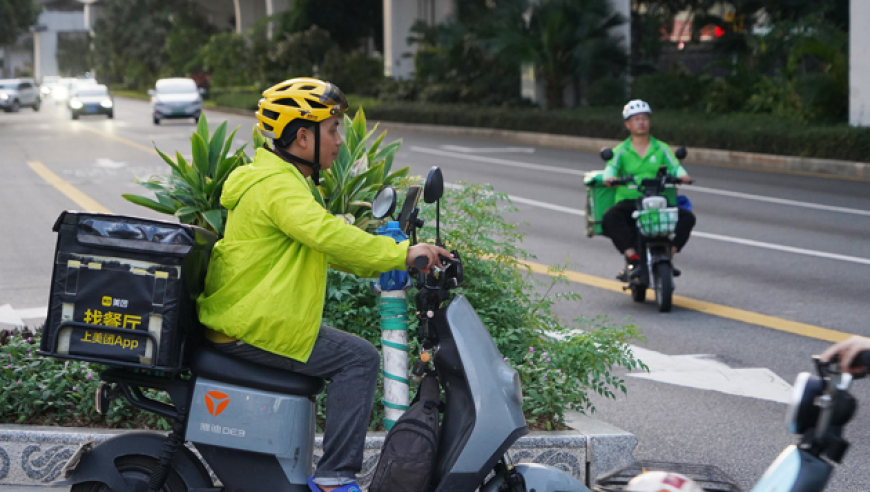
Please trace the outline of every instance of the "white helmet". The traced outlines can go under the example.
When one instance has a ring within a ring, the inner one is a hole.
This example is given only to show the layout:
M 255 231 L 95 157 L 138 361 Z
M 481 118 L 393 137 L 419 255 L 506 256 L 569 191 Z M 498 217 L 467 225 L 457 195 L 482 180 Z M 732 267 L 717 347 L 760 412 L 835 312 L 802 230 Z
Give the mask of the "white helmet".
M 628 482 L 624 491 L 631 492 L 704 492 L 702 488 L 694 481 L 684 475 L 676 473 L 661 471 L 649 471 L 636 476 Z
M 651 114 L 651 109 L 648 103 L 642 100 L 636 99 L 628 102 L 624 107 L 622 114 L 624 120 L 626 120 L 632 116 L 636 114 L 645 113 Z

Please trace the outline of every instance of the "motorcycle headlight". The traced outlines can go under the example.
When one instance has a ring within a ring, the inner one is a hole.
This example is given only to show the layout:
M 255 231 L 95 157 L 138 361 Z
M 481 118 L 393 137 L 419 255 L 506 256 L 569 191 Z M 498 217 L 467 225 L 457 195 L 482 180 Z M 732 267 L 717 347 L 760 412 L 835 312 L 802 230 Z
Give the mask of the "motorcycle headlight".
M 75 100 L 75 99 L 70 101 L 70 107 L 74 109 L 79 109 L 83 107 L 83 105 L 79 100 Z
M 101 101 L 100 105 L 105 108 L 109 108 L 113 107 L 113 102 L 109 99 L 105 99 Z

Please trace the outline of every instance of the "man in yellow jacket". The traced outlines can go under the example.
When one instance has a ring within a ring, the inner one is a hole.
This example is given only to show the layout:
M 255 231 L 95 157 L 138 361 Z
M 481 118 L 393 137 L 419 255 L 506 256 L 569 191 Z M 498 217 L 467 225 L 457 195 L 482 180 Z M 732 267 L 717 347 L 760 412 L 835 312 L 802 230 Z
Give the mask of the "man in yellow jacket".
M 362 466 L 364 442 L 380 366 L 380 356 L 374 345 L 359 337 L 321 324 L 328 265 L 365 277 L 411 265 L 417 256 L 427 257 L 427 268 L 440 264 L 438 255 L 451 256 L 445 249 L 427 244 L 396 243 L 392 238 L 371 235 L 329 214 L 313 197 L 306 179 L 310 177 L 318 184 L 320 169 L 328 169 L 337 157 L 342 140 L 339 130 L 340 118 L 348 106 L 345 96 L 332 84 L 315 79 L 299 78 L 282 82 L 264 92 L 257 111 L 258 127 L 263 136 L 272 139 L 272 147 L 258 149 L 252 163 L 234 170 L 224 185 L 221 202 L 229 211 L 224 237 L 213 250 L 204 293 L 198 301 L 199 319 L 209 330 L 207 334 L 218 350 L 257 363 L 329 380 L 326 404 L 327 417 L 322 456 L 310 486 L 327 492 L 352 490 Z

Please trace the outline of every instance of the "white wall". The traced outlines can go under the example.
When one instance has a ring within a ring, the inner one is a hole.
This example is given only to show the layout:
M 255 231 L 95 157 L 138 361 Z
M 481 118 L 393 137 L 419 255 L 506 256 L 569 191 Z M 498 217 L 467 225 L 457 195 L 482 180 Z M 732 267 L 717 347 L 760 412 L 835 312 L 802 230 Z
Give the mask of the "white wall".
M 849 123 L 853 126 L 870 126 L 870 31 L 866 27 L 870 17 L 870 0 L 850 0 L 850 33 L 849 64 Z
M 411 33 L 410 28 L 418 20 L 422 20 L 431 25 L 441 23 L 449 19 L 455 12 L 454 0 L 383 0 L 384 30 L 384 74 L 399 80 L 410 78 L 413 74 L 414 68 L 414 61 L 413 56 L 417 46 L 408 44 L 407 39 Z
M 83 11 L 50 11 L 44 10 L 40 15 L 36 25 L 47 27 L 45 31 L 34 33 L 34 51 L 33 55 L 34 65 L 34 78 L 38 80 L 47 75 L 58 75 L 58 67 L 56 55 L 58 46 L 58 32 L 66 32 L 85 31 L 85 15 Z

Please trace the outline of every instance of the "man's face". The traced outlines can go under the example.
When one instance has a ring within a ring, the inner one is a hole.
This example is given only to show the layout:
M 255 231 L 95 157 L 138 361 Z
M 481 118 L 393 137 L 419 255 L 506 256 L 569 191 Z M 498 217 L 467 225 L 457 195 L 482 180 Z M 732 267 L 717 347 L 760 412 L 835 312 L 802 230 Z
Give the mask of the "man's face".
M 633 136 L 641 136 L 649 134 L 650 128 L 650 117 L 649 113 L 642 113 L 633 115 L 626 120 L 625 121 L 625 126 Z
M 326 120 L 322 121 L 320 130 L 321 134 L 320 151 L 319 161 L 323 169 L 329 169 L 337 158 L 340 146 L 342 143 L 342 137 L 340 131 L 340 125 L 341 121 L 338 116 L 332 116 Z

